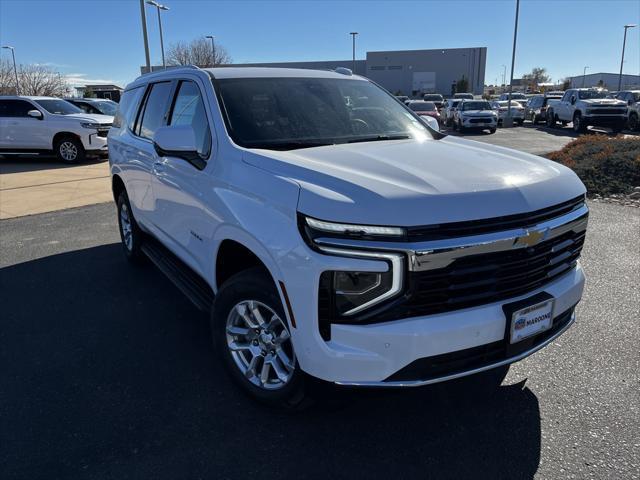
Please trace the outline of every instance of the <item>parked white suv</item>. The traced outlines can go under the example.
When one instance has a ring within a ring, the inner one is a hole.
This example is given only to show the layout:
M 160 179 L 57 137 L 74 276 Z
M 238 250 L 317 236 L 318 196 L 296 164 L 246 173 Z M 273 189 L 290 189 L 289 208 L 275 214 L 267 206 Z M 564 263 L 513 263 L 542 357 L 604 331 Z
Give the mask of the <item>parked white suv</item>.
M 91 114 L 85 113 L 75 106 L 64 100 L 50 97 L 0 96 L 0 155 L 48 154 L 55 153 L 60 160 L 69 163 L 79 162 L 88 156 L 107 156 L 107 133 L 113 121 L 113 116 Z
M 627 112 L 628 126 L 629 130 L 640 130 L 640 90 L 628 90 L 618 92 L 615 97 L 617 99 L 623 101 L 627 104 L 628 108 Z
M 169 70 L 142 76 L 126 87 L 109 139 L 110 165 L 124 254 L 134 263 L 148 257 L 200 308 L 210 313 L 214 345 L 231 377 L 247 392 L 263 401 L 291 407 L 299 405 L 312 378 L 344 385 L 395 387 L 423 385 L 482 372 L 477 378 L 491 385 L 500 384 L 510 365 L 549 344 L 574 322 L 574 308 L 582 296 L 584 277 L 579 261 L 588 218 L 584 185 L 570 169 L 534 155 L 439 134 L 387 92 L 363 77 L 325 71 L 266 68 L 218 68 L 203 70 L 194 67 Z
M 498 113 L 493 110 L 489 102 L 485 100 L 462 100 L 458 105 L 454 113 L 453 128 L 461 133 L 468 130 L 483 130 L 488 129 L 491 133 L 495 133 L 498 123 Z
M 588 126 L 601 126 L 611 128 L 613 132 L 618 133 L 624 129 L 627 119 L 627 104 L 619 100 L 607 98 L 607 90 L 591 88 L 568 89 L 560 101 L 547 110 L 546 118 L 548 126 L 553 127 L 559 122 L 565 125 L 572 121 L 574 132 L 585 132 Z

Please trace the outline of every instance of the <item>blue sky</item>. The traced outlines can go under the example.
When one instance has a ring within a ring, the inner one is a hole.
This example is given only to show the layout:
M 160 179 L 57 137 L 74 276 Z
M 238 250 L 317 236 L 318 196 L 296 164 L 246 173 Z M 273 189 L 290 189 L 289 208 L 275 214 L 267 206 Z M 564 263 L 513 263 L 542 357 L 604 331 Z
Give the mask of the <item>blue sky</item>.
M 358 31 L 357 57 L 363 59 L 366 51 L 406 49 L 469 47 L 488 46 L 485 82 L 491 84 L 502 77 L 502 63 L 510 66 L 515 0 L 482 1 L 316 1 L 242 1 L 162 0 L 171 10 L 163 14 L 165 44 L 211 34 L 227 49 L 234 62 L 286 61 L 350 59 L 351 55 L 350 31 Z M 55 67 L 77 84 L 111 82 L 124 85 L 138 75 L 144 56 L 138 0 L 0 0 L 0 43 L 15 46 L 18 63 L 39 63 Z M 618 72 L 624 24 L 640 22 L 640 0 L 522 0 L 515 74 L 516 78 L 537 66 L 546 67 L 553 79 L 581 74 L 586 64 L 589 72 Z M 624 72 L 640 74 L 640 27 L 629 31 Z M 152 62 L 161 63 L 155 9 L 146 7 Z

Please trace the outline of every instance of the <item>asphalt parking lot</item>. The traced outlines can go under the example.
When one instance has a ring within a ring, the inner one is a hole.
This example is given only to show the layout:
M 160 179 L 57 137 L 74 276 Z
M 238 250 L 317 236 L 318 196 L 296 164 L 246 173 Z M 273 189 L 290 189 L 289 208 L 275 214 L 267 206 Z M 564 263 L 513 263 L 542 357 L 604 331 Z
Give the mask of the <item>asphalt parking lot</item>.
M 640 213 L 636 208 L 594 203 L 582 262 L 588 278 L 584 300 L 577 308 L 578 322 L 554 344 L 513 367 L 504 384 L 489 397 L 479 396 L 463 382 L 395 392 L 356 392 L 356 397 L 340 410 L 319 408 L 290 416 L 252 403 L 232 386 L 216 362 L 210 345 L 208 321 L 152 266 L 133 268 L 125 262 L 118 243 L 114 205 L 104 204 L 0 221 L 0 292 L 2 308 L 0 327 L 0 470 L 2 479 L 253 478 L 578 478 L 636 479 L 640 470 L 640 315 Z

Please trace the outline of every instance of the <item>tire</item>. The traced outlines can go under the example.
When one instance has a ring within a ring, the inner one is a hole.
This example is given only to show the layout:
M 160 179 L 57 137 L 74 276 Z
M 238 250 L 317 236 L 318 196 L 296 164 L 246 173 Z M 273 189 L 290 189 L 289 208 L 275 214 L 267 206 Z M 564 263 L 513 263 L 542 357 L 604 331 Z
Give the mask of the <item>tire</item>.
M 457 131 L 458 127 L 456 122 L 454 118 L 451 122 L 453 130 L 456 131 Z
M 629 116 L 628 122 L 628 126 L 629 130 L 633 131 L 640 130 L 640 123 L 638 119 L 638 114 L 636 113 L 631 113 Z
M 71 164 L 83 161 L 86 157 L 86 153 L 80 140 L 72 136 L 66 136 L 57 140 L 54 149 L 57 157 L 60 161 Z
M 586 131 L 586 126 L 584 122 L 581 117 L 581 113 L 575 113 L 573 119 L 573 128 L 574 132 L 578 133 L 582 133 Z
M 555 114 L 554 114 L 553 110 L 551 110 L 547 112 L 546 117 L 546 125 L 550 128 L 555 128 L 556 126 Z
M 124 253 L 126 257 L 131 263 L 138 264 L 144 263 L 146 257 L 141 249 L 144 239 L 144 234 L 138 225 L 133 215 L 130 203 L 126 191 L 123 190 L 118 197 L 117 208 L 119 230 Z
M 458 123 L 458 126 L 457 130 L 461 133 L 463 133 L 467 130 L 466 129 L 462 124 L 461 122 Z
M 222 285 L 215 298 L 211 315 L 211 329 L 214 348 L 220 357 L 227 372 L 235 383 L 252 398 L 268 405 L 288 409 L 302 409 L 310 403 L 310 399 L 305 392 L 305 375 L 301 370 L 295 356 L 287 322 L 281 300 L 271 276 L 262 268 L 251 268 L 233 276 Z
M 489 129 L 490 134 L 494 134 L 496 132 L 496 128 L 493 128 Z

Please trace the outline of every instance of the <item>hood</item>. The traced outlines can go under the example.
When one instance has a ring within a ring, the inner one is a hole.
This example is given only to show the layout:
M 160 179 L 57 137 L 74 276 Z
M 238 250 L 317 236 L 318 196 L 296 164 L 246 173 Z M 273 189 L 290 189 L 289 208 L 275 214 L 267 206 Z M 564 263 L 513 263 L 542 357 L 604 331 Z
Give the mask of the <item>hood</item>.
M 97 114 L 81 113 L 75 114 L 63 115 L 64 118 L 78 120 L 84 122 L 90 122 L 102 124 L 113 124 L 113 116 Z
M 626 102 L 620 100 L 614 99 L 586 99 L 582 100 L 579 100 L 583 103 L 589 105 L 594 105 L 599 106 L 597 105 L 610 106 L 626 106 Z
M 245 151 L 244 162 L 296 181 L 301 187 L 298 208 L 300 212 L 320 219 L 340 222 L 397 226 L 422 225 L 488 218 L 536 210 L 557 204 L 585 193 L 585 188 L 573 172 L 560 164 L 529 154 L 455 137 L 447 137 L 441 140 L 401 140 L 337 145 L 289 151 Z

